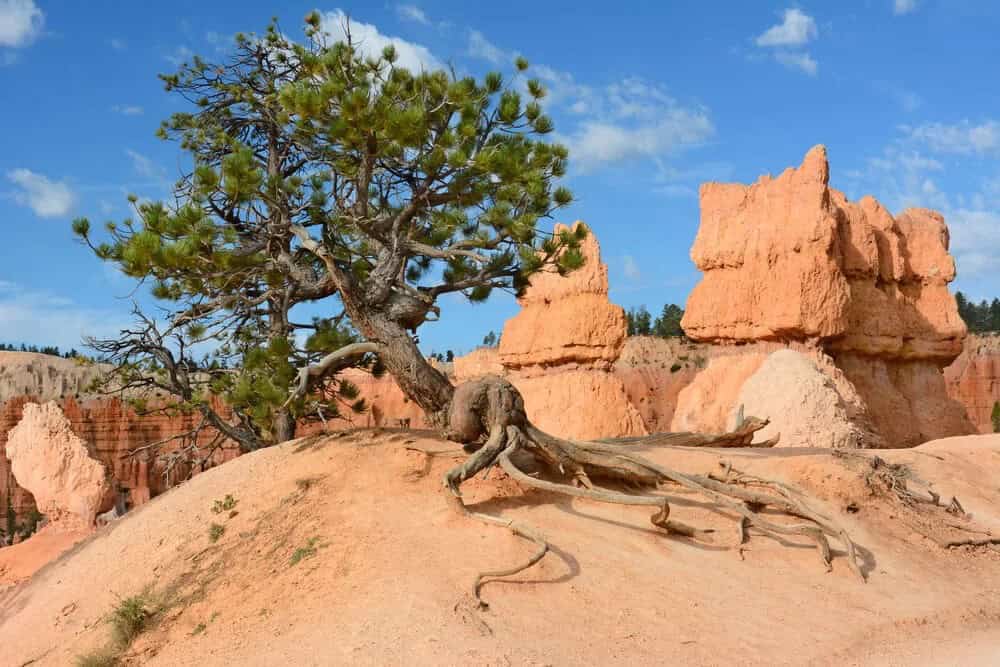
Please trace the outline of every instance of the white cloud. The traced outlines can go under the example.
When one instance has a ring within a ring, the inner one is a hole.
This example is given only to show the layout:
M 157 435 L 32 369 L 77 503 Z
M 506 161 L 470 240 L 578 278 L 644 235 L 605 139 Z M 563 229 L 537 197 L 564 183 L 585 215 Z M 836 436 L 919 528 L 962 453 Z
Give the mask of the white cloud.
M 469 34 L 468 47 L 468 53 L 470 56 L 486 60 L 494 64 L 512 64 L 514 59 L 514 53 L 506 51 L 498 47 L 487 39 L 482 33 L 476 30 L 471 30 Z
M 582 122 L 579 131 L 569 137 L 571 160 L 586 172 L 603 163 L 619 162 L 642 157 L 654 157 L 683 147 L 701 143 L 715 132 L 711 122 L 703 113 L 677 108 L 667 111 L 655 122 L 634 127 L 630 127 L 602 122 Z
M 801 71 L 814 77 L 818 71 L 818 63 L 808 52 L 797 50 L 796 47 L 801 47 L 817 37 L 818 32 L 815 20 L 798 9 L 792 8 L 784 11 L 782 23 L 773 26 L 757 37 L 754 41 L 758 47 L 775 49 L 772 54 L 776 61 L 787 68 Z
M 682 148 L 702 143 L 714 134 L 714 126 L 704 109 L 683 107 L 658 87 L 637 78 L 629 78 L 619 83 L 608 86 L 599 94 L 587 88 L 587 102 L 591 109 L 590 116 L 579 123 L 575 130 L 560 138 L 569 145 L 571 163 L 584 171 L 589 171 L 600 165 L 642 158 L 654 159 Z
M 123 51 L 127 48 L 127 44 L 124 40 L 117 38 L 113 38 L 109 40 L 110 47 L 117 51 Z
M 625 255 L 623 259 L 623 271 L 625 276 L 630 280 L 636 281 L 641 279 L 641 271 L 634 257 L 630 255 Z
M 894 0 L 893 13 L 896 15 L 903 15 L 911 12 L 915 10 L 917 5 L 916 0 Z
M 85 335 L 112 336 L 129 323 L 120 314 L 110 311 L 80 306 L 69 299 L 44 291 L 27 289 L 10 281 L 0 281 L 0 340 L 43 345 L 56 345 L 65 350 L 81 347 Z
M 416 6 L 411 4 L 401 4 L 396 6 L 396 13 L 401 19 L 426 25 L 430 25 L 430 22 L 423 10 Z
M 164 178 L 165 174 L 163 168 L 156 164 L 148 157 L 131 149 L 126 149 L 125 152 L 130 159 L 134 169 L 139 175 L 149 178 Z
M 142 115 L 144 111 L 143 107 L 136 105 L 112 105 L 111 110 L 115 113 L 131 116 L 136 115 Z
M 390 45 L 394 46 L 398 57 L 396 64 L 412 71 L 443 69 L 444 65 L 424 46 L 404 40 L 398 37 L 387 36 L 380 33 L 376 26 L 351 19 L 341 10 L 339 9 L 321 15 L 321 28 L 328 38 L 337 41 L 346 41 L 348 22 L 351 37 L 361 53 L 370 57 L 378 57 L 386 46 Z
M 927 145 L 930 149 L 942 152 L 967 155 L 976 154 L 1000 154 L 1000 123 L 992 120 L 975 125 L 966 120 L 954 125 L 932 123 L 914 127 L 904 126 L 903 130 L 907 132 L 911 140 Z
M 809 54 L 804 52 L 800 53 L 780 51 L 774 54 L 775 59 L 781 64 L 791 69 L 798 69 L 812 76 L 816 75 L 818 71 L 818 63 Z
M 801 46 L 817 36 L 817 27 L 814 19 L 798 9 L 792 8 L 785 10 L 782 23 L 773 26 L 756 38 L 756 44 L 761 47 L 780 47 Z
M 21 189 L 13 194 L 15 201 L 22 205 L 30 207 L 38 217 L 63 217 L 69 214 L 75 204 L 76 198 L 73 192 L 65 183 L 53 181 L 44 176 L 22 168 L 7 172 L 7 178 Z
M 0 0 L 0 47 L 6 47 L 17 48 L 26 46 L 31 43 L 41 34 L 44 23 L 44 14 L 35 4 L 34 0 Z

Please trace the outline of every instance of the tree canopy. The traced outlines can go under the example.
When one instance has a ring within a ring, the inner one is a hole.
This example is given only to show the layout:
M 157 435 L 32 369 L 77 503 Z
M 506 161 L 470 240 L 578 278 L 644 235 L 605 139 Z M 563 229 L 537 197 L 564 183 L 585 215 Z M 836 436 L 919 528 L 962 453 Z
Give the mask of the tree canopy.
M 654 320 L 644 305 L 626 310 L 627 326 L 627 332 L 629 336 L 654 336 L 666 338 L 673 337 L 683 337 L 684 333 L 681 327 L 681 320 L 684 314 L 684 310 L 675 304 L 665 304 L 659 316 Z

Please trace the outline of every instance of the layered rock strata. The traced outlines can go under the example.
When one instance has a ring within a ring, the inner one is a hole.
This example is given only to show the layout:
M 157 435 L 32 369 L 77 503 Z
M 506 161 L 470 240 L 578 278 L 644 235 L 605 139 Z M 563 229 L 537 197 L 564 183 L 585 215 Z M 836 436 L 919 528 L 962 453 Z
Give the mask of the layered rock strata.
M 85 442 L 73 432 L 69 421 L 54 401 L 43 404 L 28 404 L 24 407 L 22 420 L 8 434 L 6 449 L 13 475 L 19 485 L 30 492 L 38 509 L 46 518 L 52 527 L 68 531 L 86 530 L 92 527 L 96 516 L 111 488 L 107 468 L 92 456 Z
M 873 429 L 864 446 L 907 447 L 931 439 L 972 432 L 972 427 L 960 405 L 948 397 L 941 370 L 959 355 L 966 332 L 947 284 L 955 278 L 955 264 L 948 252 L 949 233 L 940 214 L 924 209 L 908 209 L 895 218 L 871 196 L 852 203 L 842 193 L 829 187 L 829 167 L 824 146 L 811 149 L 799 168 L 790 168 L 776 178 L 765 176 L 752 185 L 708 183 L 700 189 L 702 220 L 690 255 L 704 276 L 690 296 L 682 325 L 690 338 L 722 345 L 765 341 L 806 343 L 829 356 L 860 397 Z M 716 374 L 727 375 L 723 362 L 718 360 Z

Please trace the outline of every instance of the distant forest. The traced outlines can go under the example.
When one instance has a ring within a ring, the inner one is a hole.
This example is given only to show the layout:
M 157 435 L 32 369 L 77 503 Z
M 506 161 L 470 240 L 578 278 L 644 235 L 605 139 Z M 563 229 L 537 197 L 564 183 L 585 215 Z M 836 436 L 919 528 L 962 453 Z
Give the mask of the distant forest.
M 991 303 L 984 300 L 977 304 L 971 301 L 961 292 L 956 292 L 955 296 L 959 313 L 970 331 L 975 333 L 1000 332 L 1000 299 L 994 298 Z
M 74 349 L 63 352 L 56 346 L 43 346 L 27 345 L 23 344 L 17 345 L 5 343 L 0 343 L 0 351 L 24 352 L 37 353 L 59 357 L 68 359 L 79 358 L 90 358 Z

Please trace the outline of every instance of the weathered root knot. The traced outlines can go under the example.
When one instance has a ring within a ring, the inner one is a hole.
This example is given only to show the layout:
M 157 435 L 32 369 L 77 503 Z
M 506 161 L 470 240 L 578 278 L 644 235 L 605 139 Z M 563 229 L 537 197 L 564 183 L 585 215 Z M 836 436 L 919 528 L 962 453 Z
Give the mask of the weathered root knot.
M 473 594 L 482 607 L 486 606 L 479 593 L 485 578 L 504 577 L 519 573 L 541 560 L 548 551 L 548 543 L 534 530 L 505 519 L 469 511 L 461 501 L 460 485 L 478 473 L 498 464 L 513 480 L 525 487 L 612 504 L 647 506 L 655 508 L 650 522 L 668 533 L 711 542 L 714 529 L 694 527 L 671 518 L 670 497 L 652 492 L 662 486 L 674 486 L 704 496 L 716 506 L 738 516 L 738 538 L 733 548 L 741 548 L 749 537 L 749 528 L 771 537 L 800 536 L 813 542 L 825 570 L 832 570 L 831 537 L 840 541 L 850 569 L 864 582 L 857 546 L 843 527 L 811 505 L 804 493 L 786 484 L 740 472 L 724 461 L 721 474 L 694 475 L 667 468 L 634 453 L 630 444 L 714 447 L 749 446 L 754 433 L 768 424 L 766 420 L 748 417 L 735 432 L 717 435 L 691 434 L 660 434 L 646 437 L 584 442 L 556 438 L 537 429 L 526 418 L 520 394 L 508 381 L 494 375 L 459 386 L 450 410 L 451 436 L 464 443 L 486 440 L 483 445 L 445 475 L 445 485 L 463 513 L 491 525 L 503 527 L 539 546 L 530 559 L 509 569 L 482 571 L 475 576 Z M 528 453 L 560 482 L 525 473 L 511 458 L 517 453 Z M 595 480 L 608 480 L 640 488 L 640 493 L 625 493 L 599 486 Z M 803 521 L 794 523 L 773 519 L 763 514 L 764 508 L 771 508 Z M 772 447 L 776 440 L 764 444 Z

